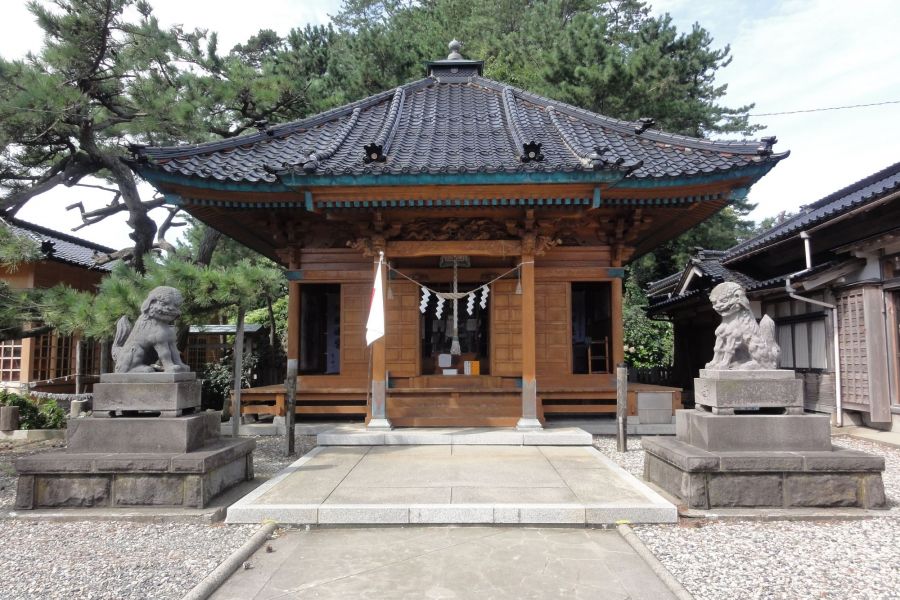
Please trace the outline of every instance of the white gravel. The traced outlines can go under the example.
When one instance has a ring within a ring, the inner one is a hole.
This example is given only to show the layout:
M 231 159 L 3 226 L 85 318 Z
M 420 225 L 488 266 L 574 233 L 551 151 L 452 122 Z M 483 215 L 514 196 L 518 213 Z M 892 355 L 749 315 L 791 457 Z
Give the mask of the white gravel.
M 158 524 L 112 521 L 41 522 L 0 518 L 0 600 L 56 599 L 115 600 L 148 599 L 158 600 L 179 599 L 252 535 L 257 526 L 234 526 L 178 523 Z M 315 447 L 315 436 L 297 435 L 295 446 L 298 453 L 291 457 L 283 456 L 284 437 L 259 437 L 254 455 L 255 474 L 260 480 L 269 477 Z M 0 444 L 0 515 L 13 510 L 17 478 L 12 463 L 17 457 L 61 449 L 62 442 L 26 444 Z
M 181 523 L 153 524 L 122 522 L 44 522 L 5 520 L 0 522 L 0 598 L 21 600 L 40 599 L 130 600 L 135 599 L 174 600 L 180 598 L 252 535 L 257 526 L 194 525 Z
M 675 577 L 699 600 L 804 600 L 808 599 L 845 600 L 900 600 L 900 448 L 848 437 L 837 437 L 832 441 L 835 445 L 885 456 L 886 465 L 883 480 L 891 508 L 873 519 L 842 521 L 683 521 L 677 526 L 635 526 L 634 531 Z M 639 438 L 628 438 L 628 453 L 617 453 L 615 436 L 595 436 L 594 446 L 632 474 L 641 477 L 643 457 Z
M 853 521 L 814 522 L 794 521 L 768 522 L 705 522 L 693 527 L 651 526 L 635 527 L 635 532 L 666 567 L 698 600 L 796 600 L 813 599 L 842 600 L 883 600 L 900 598 L 900 518 L 882 518 Z

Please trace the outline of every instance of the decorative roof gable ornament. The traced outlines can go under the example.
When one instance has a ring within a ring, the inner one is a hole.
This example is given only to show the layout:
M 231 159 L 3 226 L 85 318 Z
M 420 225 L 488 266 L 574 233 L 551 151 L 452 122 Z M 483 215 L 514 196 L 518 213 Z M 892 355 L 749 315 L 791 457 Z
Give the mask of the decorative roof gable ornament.
M 652 118 L 645 117 L 638 119 L 637 124 L 634 130 L 635 134 L 639 135 L 655 125 L 655 120 Z
M 448 60 L 463 60 L 463 57 L 460 52 L 462 44 L 459 40 L 453 39 L 448 45 L 449 50 L 450 48 L 450 53 L 447 57 Z
M 542 144 L 532 140 L 530 143 L 523 143 L 523 153 L 520 160 L 525 163 L 532 162 L 539 162 L 544 159 L 544 155 L 541 151 Z
M 757 154 L 763 156 L 767 156 L 773 154 L 773 147 L 776 142 L 777 144 L 777 136 L 768 136 L 760 139 L 760 144 L 757 150 Z
M 374 162 L 380 162 L 382 163 L 386 161 L 386 157 L 383 151 L 383 146 L 379 144 L 374 143 L 364 146 L 365 155 L 363 160 L 367 164 Z

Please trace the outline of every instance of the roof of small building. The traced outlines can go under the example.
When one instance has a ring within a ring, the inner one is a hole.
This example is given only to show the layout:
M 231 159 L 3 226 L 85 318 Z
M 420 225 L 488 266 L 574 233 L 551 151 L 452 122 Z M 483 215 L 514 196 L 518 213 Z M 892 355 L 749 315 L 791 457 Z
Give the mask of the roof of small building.
M 603 116 L 482 77 L 480 61 L 463 60 L 455 49 L 448 59 L 429 63 L 427 77 L 306 119 L 266 128 L 253 134 L 210 143 L 170 147 L 133 147 L 138 169 L 229 183 L 276 183 L 287 177 L 295 186 L 316 177 L 376 175 L 494 173 L 565 173 L 609 171 L 635 179 L 678 178 L 732 173 L 754 164 L 770 167 L 789 153 L 773 154 L 774 137 L 756 141 L 712 141 L 656 131 L 650 118 L 631 122 Z
M 773 227 L 764 233 L 743 242 L 727 250 L 723 260 L 725 264 L 734 263 L 747 256 L 761 251 L 806 229 L 813 227 L 873 201 L 878 200 L 889 193 L 900 189 L 900 161 L 833 193 L 803 208 L 799 214 Z
M 237 332 L 237 326 L 233 324 L 206 324 L 202 325 L 191 325 L 189 328 L 189 333 L 194 334 L 206 334 L 235 335 Z M 251 323 L 244 324 L 244 334 L 254 334 L 258 333 L 264 329 L 263 324 Z
M 111 271 L 113 263 L 108 263 L 100 265 L 96 264 L 97 254 L 110 254 L 116 251 L 108 247 L 9 216 L 1 216 L 0 222 L 8 227 L 14 234 L 32 238 L 41 245 L 41 250 L 47 260 L 53 260 L 83 267 L 105 271 Z
M 775 274 L 765 280 L 757 280 L 739 271 L 741 260 L 767 249 L 806 230 L 841 216 L 853 210 L 881 200 L 900 189 L 900 163 L 896 163 L 833 193 L 804 208 L 799 214 L 750 239 L 740 243 L 725 251 L 699 250 L 684 269 L 649 284 L 646 289 L 650 302 L 649 313 L 659 313 L 665 308 L 684 302 L 700 293 L 700 289 L 686 290 L 681 294 L 677 293 L 692 268 L 697 267 L 714 282 L 723 281 L 734 281 L 741 284 L 747 291 L 765 290 L 783 285 L 789 273 Z M 805 278 L 834 267 L 838 263 L 828 260 L 803 273 Z

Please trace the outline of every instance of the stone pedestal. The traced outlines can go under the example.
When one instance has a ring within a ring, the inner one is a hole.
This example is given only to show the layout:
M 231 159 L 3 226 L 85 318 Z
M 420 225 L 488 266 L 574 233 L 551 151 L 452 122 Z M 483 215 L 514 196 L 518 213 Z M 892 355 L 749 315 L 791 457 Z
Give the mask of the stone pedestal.
M 164 417 L 177 417 L 199 410 L 201 383 L 195 377 L 194 373 L 130 373 L 126 374 L 102 374 L 99 383 L 95 384 L 93 392 L 93 411 L 95 417 L 113 416 L 127 414 L 158 413 Z
M 700 371 L 700 377 L 694 379 L 695 389 L 695 402 L 698 408 L 708 410 L 715 414 L 733 414 L 737 411 L 758 411 L 762 409 L 775 409 L 788 414 L 803 414 L 803 398 L 802 381 L 796 378 L 793 370 L 758 370 L 754 371 L 710 370 L 705 369 Z
M 802 409 L 802 387 L 791 371 L 701 371 L 701 377 L 696 380 L 698 410 L 680 410 L 676 412 L 676 438 L 644 438 L 642 444 L 645 451 L 644 477 L 685 502 L 689 508 L 700 509 L 743 507 L 843 507 L 886 508 L 886 500 L 881 474 L 884 469 L 884 458 L 856 451 L 836 449 L 831 445 L 829 416 L 790 413 Z M 759 414 L 762 409 L 790 409 L 787 414 Z
M 94 416 L 101 412 L 103 416 L 72 419 L 68 420 L 67 451 L 22 458 L 15 463 L 19 478 L 16 501 L 16 509 L 80 507 L 112 507 L 165 506 L 204 507 L 215 496 L 242 481 L 253 479 L 253 440 L 222 439 L 219 434 L 220 413 L 212 411 L 176 416 L 154 416 L 197 411 L 200 405 L 200 382 L 190 373 L 153 373 L 149 374 L 106 374 L 95 387 Z M 121 417 L 116 414 L 137 415 Z

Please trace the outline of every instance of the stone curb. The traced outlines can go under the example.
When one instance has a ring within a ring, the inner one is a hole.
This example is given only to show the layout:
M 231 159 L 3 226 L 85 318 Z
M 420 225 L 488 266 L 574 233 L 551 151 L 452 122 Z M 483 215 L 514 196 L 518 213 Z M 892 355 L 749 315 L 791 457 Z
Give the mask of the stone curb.
M 277 527 L 277 523 L 273 521 L 268 521 L 248 540 L 221 563 L 181 599 L 184 600 L 206 600 L 221 587 L 228 578 L 260 547 L 267 541 L 272 533 Z
M 618 532 L 623 538 L 660 579 L 678 600 L 694 600 L 693 596 L 666 568 L 637 536 L 629 526 L 625 524 L 621 524 L 617 526 Z

